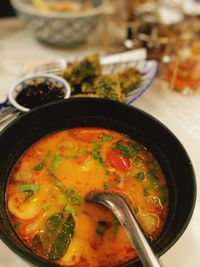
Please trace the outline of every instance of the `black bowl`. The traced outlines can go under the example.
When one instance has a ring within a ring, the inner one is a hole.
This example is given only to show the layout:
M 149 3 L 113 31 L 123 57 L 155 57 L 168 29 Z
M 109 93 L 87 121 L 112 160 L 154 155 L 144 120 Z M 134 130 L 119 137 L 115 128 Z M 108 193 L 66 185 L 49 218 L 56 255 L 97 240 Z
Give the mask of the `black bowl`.
M 45 105 L 35 109 L 23 115 L 1 132 L 0 139 L 0 237 L 4 243 L 16 253 L 29 262 L 37 266 L 50 267 L 55 265 L 47 262 L 36 255 L 26 247 L 18 237 L 11 224 L 7 213 L 5 196 L 8 178 L 14 164 L 25 151 L 35 142 L 41 138 L 51 133 L 61 129 L 85 126 L 101 127 L 115 130 L 125 134 L 137 140 L 145 146 L 152 152 L 159 162 L 165 174 L 170 192 L 170 201 L 168 218 L 161 236 L 152 245 L 157 254 L 161 255 L 165 252 L 175 243 L 185 230 L 191 218 L 193 212 L 196 196 L 196 186 L 195 177 L 191 162 L 186 152 L 181 144 L 178 140 L 166 127 L 146 113 L 140 110 L 113 101 L 87 98 L 83 99 L 70 99 Z M 124 266 L 141 266 L 141 262 L 138 259 Z

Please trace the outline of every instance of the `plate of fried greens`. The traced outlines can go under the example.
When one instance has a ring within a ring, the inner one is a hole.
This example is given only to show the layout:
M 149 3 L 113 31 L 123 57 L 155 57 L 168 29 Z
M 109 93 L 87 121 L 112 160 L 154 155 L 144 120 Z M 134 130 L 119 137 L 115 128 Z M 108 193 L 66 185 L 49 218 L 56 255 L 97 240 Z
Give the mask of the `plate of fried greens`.
M 68 63 L 64 69 L 61 75 L 63 78 L 67 80 L 71 87 L 72 92 L 71 97 L 94 97 L 105 98 L 127 103 L 127 104 L 131 104 L 141 96 L 150 86 L 154 80 L 157 74 L 158 70 L 158 63 L 154 60 L 142 60 L 110 63 L 102 64 L 103 62 L 98 55 L 90 55 L 78 61 Z
M 48 62 L 42 65 L 37 65 L 23 74 L 22 77 L 40 73 L 50 73 L 55 74 L 65 79 L 69 84 L 71 88 L 71 97 L 91 97 L 104 98 L 123 102 L 127 104 L 131 104 L 144 94 L 149 87 L 150 87 L 157 75 L 158 69 L 158 63 L 154 60 L 138 59 L 140 60 L 133 60 L 132 53 L 128 52 L 105 57 L 101 57 L 97 54 L 88 55 L 80 59 L 72 60 L 61 59 L 53 62 Z M 6 102 L 7 106 L 10 103 Z M 54 69 L 55 65 L 57 69 Z

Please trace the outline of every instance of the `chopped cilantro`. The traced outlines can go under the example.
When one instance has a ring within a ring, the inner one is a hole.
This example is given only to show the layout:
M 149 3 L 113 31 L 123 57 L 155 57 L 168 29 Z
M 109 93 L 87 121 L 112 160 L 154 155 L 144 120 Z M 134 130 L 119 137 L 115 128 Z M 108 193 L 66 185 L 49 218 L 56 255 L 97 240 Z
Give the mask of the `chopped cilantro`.
M 29 190 L 28 190 L 24 192 L 24 202 L 31 198 L 34 194 L 34 192 Z
M 113 139 L 113 136 L 111 135 L 105 135 L 101 137 L 101 141 L 109 141 Z
M 147 175 L 149 177 L 150 181 L 151 184 L 154 188 L 158 186 L 158 179 L 160 178 L 151 172 L 148 172 Z
M 43 160 L 42 162 L 41 162 L 33 168 L 35 169 L 33 170 L 37 171 L 41 170 L 46 164 Z
M 103 185 L 105 190 L 109 190 L 112 186 L 111 184 L 106 183 Z
M 56 177 L 55 177 L 51 179 L 51 183 L 62 192 L 65 192 L 65 187 L 60 183 Z
M 140 181 L 144 180 L 145 176 L 144 172 L 139 172 L 135 174 L 136 179 L 139 181 Z
M 139 144 L 133 144 L 131 145 L 135 152 L 139 152 L 145 150 L 144 146 L 143 146 Z
M 150 195 L 149 190 L 147 187 L 144 187 L 143 190 L 144 196 L 148 197 Z
M 105 171 L 106 175 L 110 175 L 112 172 L 109 170 L 107 170 Z
M 101 155 L 101 151 L 102 145 L 100 144 L 96 144 L 93 148 L 92 155 L 93 159 L 95 159 L 98 163 L 99 161 L 100 165 L 104 166 L 105 164 L 102 156 Z
M 128 146 L 122 145 L 118 142 L 114 144 L 114 149 L 120 150 L 121 151 L 121 155 L 127 158 L 132 158 L 134 157 L 136 153 L 135 154 L 134 148 L 133 150 L 131 146 Z
M 151 172 L 148 172 L 147 174 L 150 179 L 152 180 L 156 180 L 156 181 L 160 178 Z
M 73 216 L 77 216 L 77 211 L 75 207 L 71 205 L 66 205 L 64 208 L 65 211 L 73 215 Z
M 72 205 L 80 205 L 84 203 L 84 198 L 79 195 L 75 189 L 67 189 L 65 193 L 66 196 L 69 200 Z
M 78 154 L 84 154 L 86 151 L 86 149 L 87 148 L 83 147 L 78 150 Z
M 62 158 L 59 154 L 55 154 L 50 168 L 50 172 L 53 174 L 55 174 L 55 173 L 62 163 Z
M 148 161 L 150 162 L 147 162 L 150 168 L 151 172 L 153 172 L 153 173 L 157 171 L 158 167 L 158 164 L 157 163 L 153 161 Z
M 105 234 L 106 228 L 104 225 L 98 224 L 96 228 L 96 234 L 102 236 Z
M 113 136 L 111 135 L 103 135 L 103 136 L 97 139 L 92 139 L 91 142 L 95 142 L 93 143 L 100 142 L 109 141 L 113 139 Z
M 140 158 L 136 157 L 133 162 L 133 163 L 136 167 L 140 167 L 142 163 L 142 160 Z

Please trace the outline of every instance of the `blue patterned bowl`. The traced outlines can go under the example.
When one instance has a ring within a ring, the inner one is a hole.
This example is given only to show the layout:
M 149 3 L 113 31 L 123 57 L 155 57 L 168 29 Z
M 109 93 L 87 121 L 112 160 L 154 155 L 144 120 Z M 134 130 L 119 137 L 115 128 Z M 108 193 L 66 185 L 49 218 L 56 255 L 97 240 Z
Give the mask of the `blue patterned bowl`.
M 41 41 L 52 45 L 61 46 L 73 46 L 81 43 L 85 41 L 90 34 L 95 30 L 98 24 L 99 17 L 103 10 L 103 0 L 90 0 L 91 4 L 95 7 L 90 10 L 78 12 L 44 12 L 39 10 L 33 6 L 31 0 L 11 0 L 12 5 L 16 11 L 22 18 L 27 26 L 32 30 L 37 39 Z M 82 0 L 75 0 L 79 2 Z

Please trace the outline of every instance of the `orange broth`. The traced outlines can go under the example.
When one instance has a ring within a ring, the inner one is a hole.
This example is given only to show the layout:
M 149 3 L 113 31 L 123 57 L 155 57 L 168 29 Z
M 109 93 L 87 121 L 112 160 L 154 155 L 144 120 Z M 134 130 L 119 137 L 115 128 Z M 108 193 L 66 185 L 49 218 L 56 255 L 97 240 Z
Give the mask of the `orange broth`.
M 28 247 L 41 257 L 62 266 L 89 267 L 110 267 L 119 266 L 131 260 L 137 256 L 124 231 L 113 214 L 104 207 L 85 201 L 86 195 L 93 190 L 113 192 L 125 195 L 130 201 L 131 207 L 137 219 L 147 236 L 152 240 L 156 239 L 162 231 L 168 213 L 168 191 L 164 175 L 156 159 L 146 148 L 124 135 L 114 131 L 100 128 L 75 128 L 61 131 L 52 134 L 35 143 L 30 149 L 26 151 L 14 167 L 10 175 L 7 193 L 7 202 L 9 214 L 14 227 L 19 236 Z

